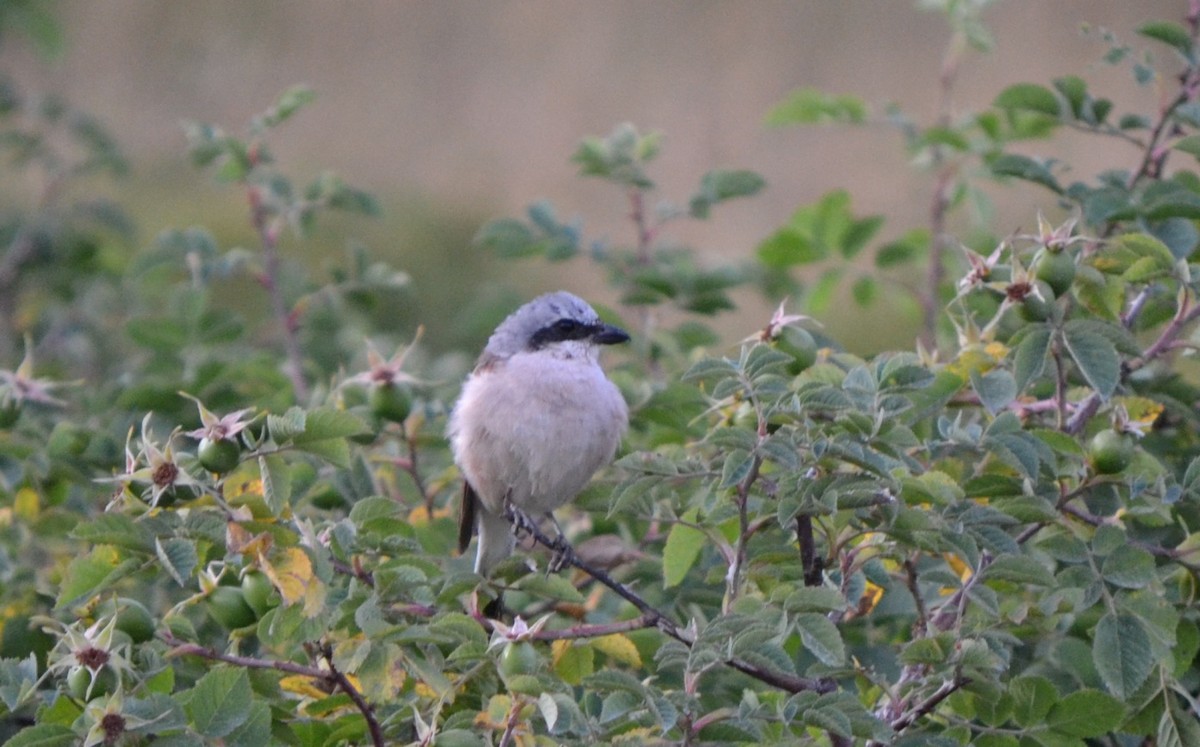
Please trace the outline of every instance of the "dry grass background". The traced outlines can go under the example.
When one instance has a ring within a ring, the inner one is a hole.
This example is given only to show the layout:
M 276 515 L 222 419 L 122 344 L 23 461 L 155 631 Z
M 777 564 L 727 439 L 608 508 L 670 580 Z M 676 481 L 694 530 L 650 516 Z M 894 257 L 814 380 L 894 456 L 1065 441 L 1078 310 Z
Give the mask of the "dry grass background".
M 685 226 L 674 234 L 709 256 L 744 257 L 797 206 L 839 186 L 853 193 L 857 212 L 887 215 L 884 239 L 925 222 L 930 179 L 910 168 L 896 133 L 885 126 L 767 130 L 762 115 L 791 89 L 804 86 L 855 94 L 880 105 L 893 100 L 923 122 L 937 114 L 939 66 L 949 34 L 944 19 L 903 0 L 658 0 L 511 0 L 430 0 L 399 2 L 69 0 L 57 4 L 67 38 L 63 58 L 47 63 L 19 43 L 0 46 L 0 65 L 30 89 L 58 92 L 107 121 L 132 157 L 133 174 L 116 195 L 133 205 L 145 243 L 162 227 L 208 223 L 229 243 L 248 239 L 237 194 L 215 188 L 187 164 L 179 121 L 193 118 L 238 127 L 286 87 L 302 81 L 316 90 L 319 100 L 278 134 L 275 150 L 296 174 L 329 168 L 380 196 L 387 215 L 373 224 L 335 222 L 317 237 L 314 253 L 340 254 L 344 232 L 354 234 L 415 276 L 419 308 L 437 324 L 478 295 L 513 285 L 523 296 L 559 283 L 592 294 L 601 278 L 574 270 L 532 272 L 482 259 L 466 243 L 480 222 L 515 213 L 537 197 L 552 197 L 563 213 L 584 215 L 590 235 L 621 241 L 631 237 L 621 197 L 602 184 L 578 179 L 567 159 L 579 139 L 626 121 L 667 134 L 657 173 L 665 196 L 684 199 L 704 171 L 712 167 L 751 168 L 765 175 L 770 187 L 757 198 L 720 207 L 709 221 Z M 1008 0 L 989 8 L 983 17 L 997 40 L 993 53 L 968 57 L 953 98 L 962 111 L 985 107 L 1005 85 L 1078 73 L 1120 105 L 1153 107 L 1156 90 L 1135 87 L 1126 71 L 1099 63 L 1106 45 L 1079 25 L 1107 28 L 1136 45 L 1135 25 L 1150 18 L 1182 18 L 1183 0 Z M 829 320 L 832 331 L 859 349 L 908 344 L 913 333 L 903 320 L 877 324 L 878 313 L 849 310 Z M 1031 225 L 1038 208 L 1054 210 L 1048 194 L 1026 187 L 997 193 L 1000 231 Z M 1083 177 L 1114 161 L 1112 145 L 1078 137 L 1054 147 Z M 747 297 L 746 314 L 760 314 L 766 303 Z

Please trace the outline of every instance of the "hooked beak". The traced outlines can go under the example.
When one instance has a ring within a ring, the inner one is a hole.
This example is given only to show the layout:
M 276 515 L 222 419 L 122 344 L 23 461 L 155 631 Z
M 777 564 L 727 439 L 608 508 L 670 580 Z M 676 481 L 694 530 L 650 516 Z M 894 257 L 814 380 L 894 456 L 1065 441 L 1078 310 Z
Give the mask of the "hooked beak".
M 613 325 L 603 324 L 599 324 L 591 336 L 591 340 L 596 344 L 605 345 L 619 344 L 630 340 L 629 334 L 622 329 Z

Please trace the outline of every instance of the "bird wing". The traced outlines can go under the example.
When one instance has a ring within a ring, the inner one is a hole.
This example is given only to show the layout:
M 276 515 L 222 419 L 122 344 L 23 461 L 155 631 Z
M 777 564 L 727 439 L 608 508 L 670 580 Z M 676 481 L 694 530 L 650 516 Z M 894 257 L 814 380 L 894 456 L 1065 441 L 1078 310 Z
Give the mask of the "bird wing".
M 458 549 L 460 553 L 465 552 L 476 530 L 476 515 L 479 503 L 479 498 L 475 490 L 469 481 L 464 480 L 459 521 Z

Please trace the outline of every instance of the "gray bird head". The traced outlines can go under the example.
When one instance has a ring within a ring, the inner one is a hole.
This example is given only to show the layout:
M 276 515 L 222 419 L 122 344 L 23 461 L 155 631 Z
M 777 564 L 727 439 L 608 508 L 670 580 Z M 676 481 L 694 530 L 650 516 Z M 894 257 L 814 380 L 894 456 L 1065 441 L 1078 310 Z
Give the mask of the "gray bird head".
M 503 321 L 490 337 L 480 362 L 507 358 L 518 353 L 543 349 L 567 341 L 579 341 L 593 345 L 606 345 L 629 341 L 629 335 L 622 329 L 602 322 L 589 304 L 571 293 L 560 291 L 541 296 L 523 305 Z

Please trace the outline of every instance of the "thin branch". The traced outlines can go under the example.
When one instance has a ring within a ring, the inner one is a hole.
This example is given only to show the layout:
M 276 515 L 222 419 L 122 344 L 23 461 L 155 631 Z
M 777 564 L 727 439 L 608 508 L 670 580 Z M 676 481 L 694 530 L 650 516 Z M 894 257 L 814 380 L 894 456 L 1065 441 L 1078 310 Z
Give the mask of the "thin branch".
M 959 689 L 971 682 L 970 678 L 956 677 L 955 679 L 945 682 L 933 693 L 918 704 L 890 723 L 893 731 L 900 732 L 921 718 L 929 714 L 943 701 Z M 872 746 L 877 743 L 871 742 Z
M 292 384 L 296 398 L 301 402 L 307 402 L 309 390 L 303 371 L 303 358 L 298 337 L 299 323 L 296 315 L 288 311 L 280 283 L 281 260 L 278 249 L 279 229 L 269 221 L 269 212 L 263 202 L 259 187 L 248 184 L 247 194 L 251 209 L 251 222 L 259 237 L 263 258 L 263 271 L 259 278 L 260 284 L 267 290 L 273 314 L 282 329 L 285 352 L 288 361 L 287 372 Z
M 690 648 L 695 642 L 693 634 L 677 624 L 638 595 L 628 587 L 613 579 L 608 573 L 581 560 L 572 552 L 568 551 L 562 559 L 563 563 L 579 569 L 610 589 L 643 613 L 643 627 L 655 627 L 669 637 L 682 643 Z M 809 690 L 821 693 L 833 692 L 837 685 L 832 679 L 798 677 L 768 669 L 736 658 L 724 660 L 724 664 L 762 682 L 790 693 L 796 693 Z M 536 526 L 522 522 L 520 531 L 549 549 L 562 553 L 562 546 L 558 539 L 550 538 Z M 510 509 L 504 514 L 509 521 L 513 521 L 515 517 Z
M 321 650 L 322 657 L 329 668 L 330 675 L 339 688 L 351 699 L 366 721 L 373 744 L 377 747 L 384 747 L 385 743 L 382 728 L 374 713 L 374 709 L 365 699 L 349 679 L 334 665 L 332 649 L 328 644 L 323 644 Z
M 386 744 L 380 724 L 375 717 L 373 708 L 363 697 L 346 676 L 335 667 L 332 657 L 332 649 L 326 644 L 321 647 L 320 652 L 328 667 L 323 669 L 283 660 L 270 660 L 224 653 L 212 648 L 180 640 L 168 632 L 161 634 L 162 641 L 173 647 L 167 652 L 167 656 L 193 656 L 226 663 L 248 669 L 267 669 L 310 677 L 341 690 L 351 699 L 366 721 L 373 745 L 382 747 Z

